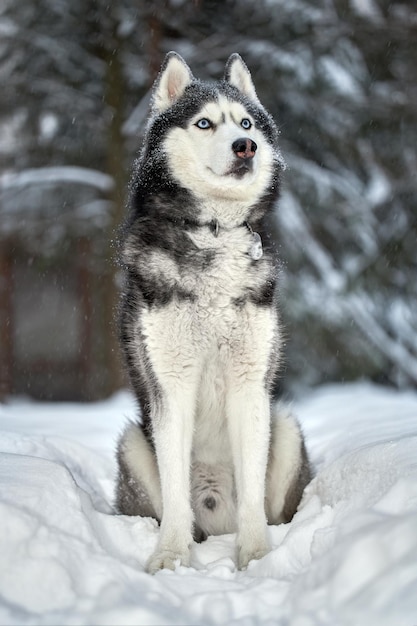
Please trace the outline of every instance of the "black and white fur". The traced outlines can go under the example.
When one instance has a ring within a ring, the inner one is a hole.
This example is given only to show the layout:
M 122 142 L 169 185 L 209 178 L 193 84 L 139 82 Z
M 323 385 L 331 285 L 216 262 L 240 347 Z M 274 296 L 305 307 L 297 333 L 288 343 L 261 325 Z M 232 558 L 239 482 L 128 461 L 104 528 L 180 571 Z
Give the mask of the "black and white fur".
M 131 210 L 121 256 L 127 273 L 121 320 L 121 340 L 131 381 L 140 406 L 140 421 L 128 425 L 118 444 L 117 510 L 122 514 L 154 517 L 161 522 L 158 547 L 147 564 L 148 572 L 190 564 L 190 544 L 211 534 L 237 533 L 238 567 L 245 568 L 251 559 L 259 559 L 268 552 L 267 522 L 274 524 L 291 520 L 311 473 L 300 429 L 291 414 L 272 404 L 271 393 L 279 366 L 281 333 L 276 304 L 277 261 L 265 229 L 265 220 L 276 202 L 283 163 L 277 144 L 277 127 L 258 100 L 249 71 L 239 55 L 233 54 L 227 62 L 224 80 L 211 84 L 197 81 L 180 55 L 168 53 L 155 85 L 151 113 L 142 152 L 135 166 L 131 194 Z

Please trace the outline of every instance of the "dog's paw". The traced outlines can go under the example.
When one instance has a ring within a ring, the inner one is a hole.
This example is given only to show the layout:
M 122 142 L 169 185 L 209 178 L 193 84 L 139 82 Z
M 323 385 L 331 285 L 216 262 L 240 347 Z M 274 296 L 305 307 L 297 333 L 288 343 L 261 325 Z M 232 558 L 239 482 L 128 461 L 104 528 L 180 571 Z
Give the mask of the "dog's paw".
M 159 549 L 150 558 L 146 566 L 146 571 L 151 574 L 154 574 L 160 570 L 165 569 L 174 570 L 177 565 L 189 566 L 190 562 L 190 550 L 180 552 L 178 551 L 166 549 Z
M 242 570 L 246 569 L 250 561 L 254 560 L 258 560 L 262 558 L 270 551 L 270 547 L 267 544 L 261 543 L 254 546 L 238 546 L 238 569 Z

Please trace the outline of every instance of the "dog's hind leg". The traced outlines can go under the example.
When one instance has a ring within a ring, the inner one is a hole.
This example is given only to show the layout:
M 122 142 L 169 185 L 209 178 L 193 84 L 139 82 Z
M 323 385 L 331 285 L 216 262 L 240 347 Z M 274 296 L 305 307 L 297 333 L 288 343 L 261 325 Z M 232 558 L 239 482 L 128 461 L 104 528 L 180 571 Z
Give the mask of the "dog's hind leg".
M 154 452 L 143 431 L 139 424 L 130 423 L 122 434 L 118 444 L 117 455 L 119 471 L 116 490 L 116 508 L 119 513 L 127 515 L 138 515 L 146 517 L 152 517 L 160 521 L 162 516 L 162 503 L 159 473 Z
M 285 523 L 291 520 L 297 509 L 304 489 L 311 479 L 311 470 L 306 451 L 303 436 L 298 423 L 287 407 L 279 405 L 273 408 L 269 456 L 267 472 L 265 505 L 268 522 L 272 524 Z

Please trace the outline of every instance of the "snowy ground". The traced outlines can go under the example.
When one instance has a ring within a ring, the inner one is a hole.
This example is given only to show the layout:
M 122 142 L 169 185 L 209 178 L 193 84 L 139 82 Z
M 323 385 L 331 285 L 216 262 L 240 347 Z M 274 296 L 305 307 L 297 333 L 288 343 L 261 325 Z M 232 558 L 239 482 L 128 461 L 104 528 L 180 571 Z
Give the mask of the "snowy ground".
M 198 625 L 219 624 L 301 626 L 417 626 L 417 394 L 399 393 L 365 384 L 323 387 L 294 405 L 308 439 L 308 446 L 318 474 L 309 488 L 299 512 L 290 524 L 269 528 L 273 551 L 260 561 L 251 563 L 246 573 L 235 570 L 233 536 L 212 537 L 206 542 L 193 548 L 192 567 L 158 573 L 152 577 L 142 570 L 157 540 L 158 528 L 152 520 L 112 516 L 111 505 L 115 468 L 113 451 L 115 439 L 126 418 L 134 414 L 129 394 L 121 394 L 109 402 L 92 405 L 50 405 L 15 401 L 0 408 L 0 624 L 94 625 L 165 624 Z

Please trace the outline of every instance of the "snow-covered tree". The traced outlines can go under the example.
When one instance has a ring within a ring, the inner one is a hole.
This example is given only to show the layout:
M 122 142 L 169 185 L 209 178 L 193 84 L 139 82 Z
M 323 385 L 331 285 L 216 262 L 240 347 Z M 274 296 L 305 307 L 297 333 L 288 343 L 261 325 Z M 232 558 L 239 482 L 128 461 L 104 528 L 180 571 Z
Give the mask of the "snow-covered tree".
M 150 85 L 166 52 L 173 48 L 185 57 L 197 76 L 214 79 L 222 75 L 225 59 L 238 50 L 251 68 L 260 98 L 281 125 L 281 144 L 288 166 L 273 226 L 283 262 L 281 310 L 288 334 L 283 385 L 314 384 L 327 380 L 368 377 L 398 385 L 417 384 L 416 266 L 417 262 L 416 230 L 417 60 L 417 18 L 411 6 L 400 1 L 374 0 L 258 0 L 196 0 L 124 0 L 114 4 L 97 0 L 4 0 L 0 9 L 0 166 L 0 229 L 3 236 L 16 232 L 41 249 L 60 249 L 64 238 L 86 236 L 92 238 L 96 273 L 108 298 L 104 313 L 109 329 L 115 301 L 114 266 L 109 242 L 114 239 L 123 213 L 126 183 L 146 116 Z M 107 339 L 108 355 L 114 354 L 117 346 Z M 108 365 L 111 375 L 117 379 L 115 366 Z
M 38 258 L 50 255 L 54 257 L 77 253 L 77 245 L 70 250 L 67 242 L 90 237 L 93 262 L 89 269 L 96 282 L 95 293 L 100 293 L 100 319 L 104 339 L 101 350 L 104 367 L 100 370 L 107 383 L 103 388 L 113 389 L 120 384 L 116 334 L 113 322 L 117 296 L 112 243 L 117 227 L 123 218 L 130 157 L 127 153 L 124 124 L 129 121 L 129 96 L 147 88 L 147 73 L 141 70 L 140 58 L 136 59 L 130 50 L 132 33 L 141 32 L 140 14 L 131 3 L 118 3 L 117 7 L 94 0 L 67 2 L 20 0 L 16 2 L 5 0 L 0 10 L 0 74 L 4 88 L 0 95 L 0 230 L 3 241 L 7 237 L 13 250 L 21 246 Z

